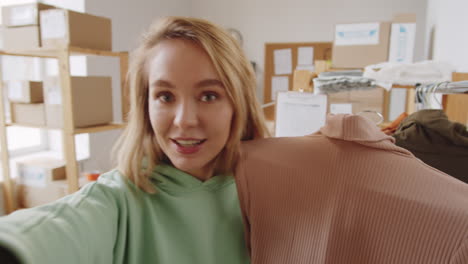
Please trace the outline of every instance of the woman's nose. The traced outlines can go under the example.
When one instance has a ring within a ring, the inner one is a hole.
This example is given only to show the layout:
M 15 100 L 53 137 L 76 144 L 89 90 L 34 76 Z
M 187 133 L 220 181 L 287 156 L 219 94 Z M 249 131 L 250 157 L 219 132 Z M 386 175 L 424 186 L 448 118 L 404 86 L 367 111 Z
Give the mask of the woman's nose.
M 185 101 L 180 103 L 177 107 L 174 120 L 174 124 L 182 128 L 191 127 L 196 126 L 198 123 L 198 111 L 196 102 L 193 102 L 189 100 L 190 101 Z

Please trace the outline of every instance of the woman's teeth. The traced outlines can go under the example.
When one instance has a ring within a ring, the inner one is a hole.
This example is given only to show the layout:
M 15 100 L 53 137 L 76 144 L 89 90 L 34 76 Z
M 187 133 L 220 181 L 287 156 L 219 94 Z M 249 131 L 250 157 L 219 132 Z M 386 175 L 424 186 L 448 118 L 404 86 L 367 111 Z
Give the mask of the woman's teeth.
M 178 144 L 184 147 L 189 147 L 198 145 L 202 143 L 204 141 L 202 140 L 175 140 L 177 144 Z

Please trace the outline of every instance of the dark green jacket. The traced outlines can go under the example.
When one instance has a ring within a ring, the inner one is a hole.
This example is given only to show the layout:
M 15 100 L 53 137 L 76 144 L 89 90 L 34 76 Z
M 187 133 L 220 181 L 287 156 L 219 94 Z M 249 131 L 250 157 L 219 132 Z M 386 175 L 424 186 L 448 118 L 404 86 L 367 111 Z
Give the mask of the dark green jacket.
M 442 110 L 422 110 L 408 116 L 400 125 L 394 135 L 397 145 L 410 151 L 417 157 L 427 164 L 467 183 L 468 183 L 468 132 L 466 126 L 449 120 L 446 115 Z

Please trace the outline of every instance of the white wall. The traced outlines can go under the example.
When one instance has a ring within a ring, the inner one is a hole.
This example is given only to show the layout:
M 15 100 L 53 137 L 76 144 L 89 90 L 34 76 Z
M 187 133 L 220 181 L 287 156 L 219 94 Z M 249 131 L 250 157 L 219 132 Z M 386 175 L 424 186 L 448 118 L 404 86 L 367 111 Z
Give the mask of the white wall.
M 232 27 L 240 30 L 243 35 L 245 50 L 250 59 L 256 62 L 258 66 L 259 90 L 263 90 L 264 42 L 299 42 L 332 41 L 334 33 L 334 23 L 368 22 L 391 20 L 396 13 L 417 13 L 417 36 L 416 47 L 423 47 L 425 42 L 424 36 L 425 32 L 426 0 L 355 0 L 351 1 L 339 0 L 242 0 L 193 0 L 192 9 L 192 15 L 208 19 L 225 27 Z M 417 48 L 415 52 L 415 60 L 420 60 L 424 58 L 424 48 Z
M 128 51 L 136 47 L 137 41 L 141 33 L 150 25 L 153 20 L 163 16 L 174 15 L 179 15 L 186 16 L 190 14 L 190 0 L 85 0 L 85 12 L 96 15 L 108 17 L 112 19 L 113 38 L 113 49 L 116 51 Z
M 131 51 L 136 47 L 139 37 L 149 26 L 154 20 L 163 16 L 174 15 L 185 16 L 189 16 L 190 0 L 112 0 L 85 0 L 85 12 L 91 14 L 107 17 L 112 19 L 113 51 Z M 90 159 L 84 163 L 83 169 L 88 171 L 93 170 L 97 170 L 106 171 L 112 168 L 111 157 L 111 149 L 122 130 L 110 131 L 90 134 L 89 142 L 90 148 Z M 90 75 L 95 75 L 112 76 L 113 88 L 114 121 L 121 121 L 121 104 L 119 60 L 115 58 L 93 57 L 88 57 L 87 72 Z
M 455 67 L 456 71 L 463 72 L 468 72 L 468 36 L 467 32 L 468 28 L 468 17 L 466 13 L 468 9 L 468 0 L 428 0 L 427 17 L 427 36 L 426 40 L 429 48 L 433 48 L 432 50 L 428 49 L 426 52 L 432 55 L 433 59 L 446 61 L 450 63 Z M 430 32 L 434 32 L 433 42 L 431 43 Z

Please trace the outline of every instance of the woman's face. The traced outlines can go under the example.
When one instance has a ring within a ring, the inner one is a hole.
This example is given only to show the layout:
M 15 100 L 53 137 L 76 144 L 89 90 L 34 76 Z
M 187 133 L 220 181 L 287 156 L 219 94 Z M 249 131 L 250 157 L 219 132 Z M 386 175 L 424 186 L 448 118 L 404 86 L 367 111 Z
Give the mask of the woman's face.
M 200 179 L 205 180 L 212 176 L 216 157 L 224 147 L 229 137 L 231 122 L 233 115 L 233 107 L 209 57 L 203 49 L 190 41 L 174 39 L 176 40 L 165 40 L 156 46 L 148 65 L 149 87 L 149 114 L 152 127 L 159 145 L 175 167 Z

